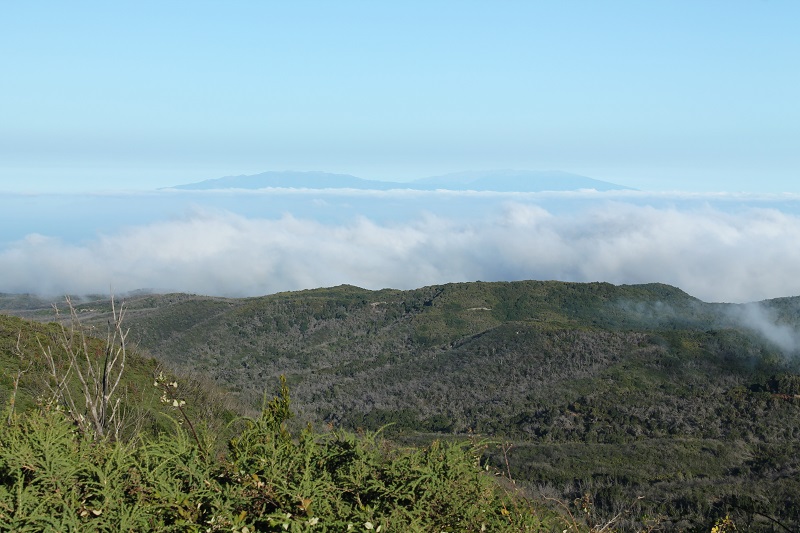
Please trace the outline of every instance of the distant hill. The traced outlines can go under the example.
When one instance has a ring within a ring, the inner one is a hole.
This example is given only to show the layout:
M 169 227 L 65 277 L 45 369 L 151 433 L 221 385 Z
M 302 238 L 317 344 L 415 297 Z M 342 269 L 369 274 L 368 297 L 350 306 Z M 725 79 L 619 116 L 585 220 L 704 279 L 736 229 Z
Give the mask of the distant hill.
M 307 172 L 291 171 L 271 171 L 253 175 L 247 175 L 231 176 L 214 179 L 210 179 L 195 183 L 173 186 L 174 189 L 193 190 L 238 189 L 287 188 L 300 188 L 316 189 L 339 188 L 388 190 L 394 188 L 406 188 L 401 184 L 363 179 L 350 175 L 311 171 Z
M 518 192 L 563 191 L 590 189 L 601 191 L 631 189 L 627 187 L 575 174 L 557 171 L 531 171 L 498 170 L 463 172 L 425 178 L 407 182 L 394 182 L 362 179 L 351 175 L 320 172 L 272 171 L 254 175 L 231 176 L 175 186 L 171 188 L 187 190 L 245 189 L 280 188 L 313 189 L 336 189 L 383 190 L 401 189 L 420 190 L 434 190 Z

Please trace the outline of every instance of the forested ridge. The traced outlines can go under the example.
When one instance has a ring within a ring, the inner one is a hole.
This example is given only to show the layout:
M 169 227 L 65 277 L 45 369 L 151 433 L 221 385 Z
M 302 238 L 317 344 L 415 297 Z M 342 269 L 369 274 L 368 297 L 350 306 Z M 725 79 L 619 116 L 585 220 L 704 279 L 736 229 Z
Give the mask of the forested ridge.
M 435 439 L 490 438 L 499 445 L 484 451 L 484 460 L 506 473 L 531 496 L 568 502 L 588 498 L 598 519 L 618 517 L 618 528 L 637 529 L 654 520 L 668 528 L 707 530 L 718 518 L 730 515 L 742 529 L 791 530 L 800 527 L 798 458 L 800 430 L 800 379 L 795 339 L 800 317 L 800 299 L 786 298 L 745 305 L 704 303 L 671 286 L 656 284 L 628 286 L 531 281 L 527 282 L 446 284 L 409 291 L 390 290 L 372 291 L 346 286 L 242 299 L 213 298 L 191 295 L 138 295 L 127 298 L 129 337 L 141 350 L 180 372 L 216 383 L 243 406 L 255 407 L 265 391 L 275 394 L 279 376 L 286 375 L 298 420 L 353 430 L 381 428 L 394 442 L 426 444 Z M 24 316 L 52 321 L 37 301 L 0 297 L 2 307 Z M 75 306 L 86 324 L 102 321 L 108 302 L 97 298 Z

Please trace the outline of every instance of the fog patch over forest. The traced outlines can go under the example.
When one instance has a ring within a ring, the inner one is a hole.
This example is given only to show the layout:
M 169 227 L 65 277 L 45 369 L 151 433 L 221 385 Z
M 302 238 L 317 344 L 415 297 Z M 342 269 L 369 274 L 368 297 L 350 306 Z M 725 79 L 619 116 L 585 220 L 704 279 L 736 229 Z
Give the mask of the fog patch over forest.
M 782 323 L 774 310 L 759 302 L 755 302 L 729 308 L 725 312 L 739 326 L 755 332 L 781 349 L 786 355 L 797 356 L 800 349 L 800 333 L 793 325 Z

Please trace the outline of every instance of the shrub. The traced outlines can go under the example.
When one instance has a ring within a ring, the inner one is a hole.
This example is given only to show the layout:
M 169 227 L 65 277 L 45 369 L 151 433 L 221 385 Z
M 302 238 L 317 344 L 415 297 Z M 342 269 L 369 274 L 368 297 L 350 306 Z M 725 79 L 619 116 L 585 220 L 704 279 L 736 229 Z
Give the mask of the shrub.
M 309 427 L 293 434 L 285 425 L 292 412 L 285 380 L 279 396 L 266 403 L 259 418 L 244 420 L 244 429 L 228 443 L 226 455 L 213 456 L 215 435 L 200 431 L 200 437 L 188 433 L 176 418 L 173 432 L 130 440 L 93 440 L 62 410 L 48 405 L 12 418 L 0 428 L 0 530 L 34 531 L 332 531 L 536 531 L 556 524 L 553 515 L 505 491 L 479 467 L 482 443 L 435 442 L 423 448 L 402 448 L 390 445 L 376 433 L 359 435 L 343 432 L 319 433 Z

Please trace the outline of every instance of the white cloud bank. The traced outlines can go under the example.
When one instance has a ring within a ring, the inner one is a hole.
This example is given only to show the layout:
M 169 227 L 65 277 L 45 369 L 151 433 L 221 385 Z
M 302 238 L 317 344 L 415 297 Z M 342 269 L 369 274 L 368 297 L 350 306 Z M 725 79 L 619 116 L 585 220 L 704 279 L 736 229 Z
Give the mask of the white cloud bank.
M 33 234 L 0 250 L 0 291 L 50 294 L 123 292 L 143 288 L 232 296 L 256 295 L 346 283 L 368 288 L 410 288 L 453 281 L 543 279 L 621 283 L 663 282 L 674 285 L 706 301 L 742 302 L 800 294 L 800 217 L 769 209 L 751 209 L 734 215 L 711 208 L 687 210 L 639 206 L 621 203 L 608 203 L 568 215 L 555 215 L 536 205 L 508 202 L 502 211 L 467 221 L 429 215 L 397 224 L 375 222 L 362 216 L 347 223 L 329 224 L 286 215 L 278 219 L 253 218 L 215 210 L 196 210 L 183 218 L 130 227 L 77 244 Z

